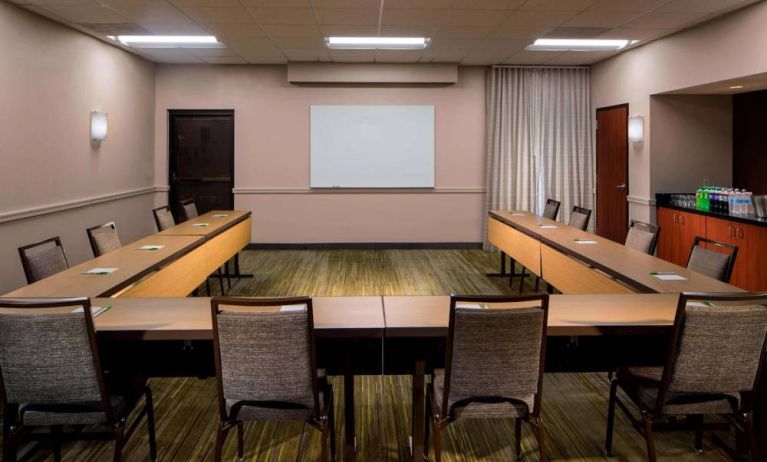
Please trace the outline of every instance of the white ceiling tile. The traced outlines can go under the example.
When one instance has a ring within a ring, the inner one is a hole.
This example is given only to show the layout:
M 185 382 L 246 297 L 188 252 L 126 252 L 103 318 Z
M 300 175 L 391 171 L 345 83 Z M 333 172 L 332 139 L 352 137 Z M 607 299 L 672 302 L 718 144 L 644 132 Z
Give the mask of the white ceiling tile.
M 554 57 L 545 63 L 548 65 L 586 65 L 591 64 L 617 54 L 617 52 L 610 51 L 612 52 L 566 52 Z
M 323 62 L 328 61 L 331 59 L 329 50 L 318 48 L 283 48 L 282 51 L 288 59 L 289 61 L 298 62 L 314 62 L 319 61 Z
M 338 25 L 327 24 L 319 26 L 323 36 L 373 36 L 377 34 L 377 26 L 373 25 Z
M 232 57 L 237 56 L 237 53 L 233 50 L 229 48 L 185 48 L 188 52 L 198 57 Z
M 406 26 L 413 25 L 422 25 L 426 26 L 433 25 L 439 25 L 446 15 L 448 10 L 444 9 L 409 9 L 385 8 L 383 13 L 382 24 L 385 25 Z
M 448 8 L 454 3 L 453 0 L 385 0 L 384 4 L 386 8 Z
M 510 13 L 502 10 L 462 10 L 450 9 L 442 22 L 446 25 L 469 26 L 497 26 L 503 23 Z
M 248 62 L 242 58 L 238 56 L 232 57 L 203 57 L 202 59 L 207 63 L 212 64 L 231 65 L 248 64 Z
M 481 40 L 461 39 L 450 39 L 438 38 L 433 40 L 429 47 L 426 49 L 433 50 L 437 50 L 441 51 L 448 50 L 458 50 L 467 52 L 478 48 L 482 42 Z
M 13 3 L 20 5 L 50 6 L 98 6 L 98 2 L 94 0 L 9 0 Z
M 211 34 L 220 39 L 241 38 L 239 39 L 250 38 L 266 37 L 266 34 L 258 24 L 254 23 L 227 23 L 223 24 L 215 23 L 203 24 L 203 27 Z
M 611 11 L 589 10 L 579 14 L 563 24 L 568 27 L 617 27 L 634 19 L 642 13 L 631 12 Z
M 708 13 L 694 12 L 667 12 L 653 11 L 637 18 L 623 25 L 623 27 L 634 28 L 654 28 L 659 29 L 680 28 L 708 16 Z
M 625 12 L 631 12 L 642 13 L 650 11 L 664 4 L 669 2 L 669 0 L 602 0 L 592 7 L 589 11 Z
M 494 31 L 490 36 L 490 38 L 501 39 L 533 39 L 543 37 L 545 37 L 547 33 L 553 29 L 552 27 L 515 27 L 501 26 Z
M 375 62 L 375 52 L 368 50 L 331 50 L 331 57 L 333 62 Z
M 523 50 L 507 58 L 502 62 L 505 64 L 532 65 L 543 64 L 553 59 L 563 53 L 559 52 L 529 51 Z
M 380 0 L 313 0 L 313 4 L 315 8 L 376 8 L 380 7 Z
M 468 52 L 463 50 L 438 50 L 426 49 L 421 52 L 421 58 L 422 62 L 459 62 L 466 56 Z
M 374 8 L 361 9 L 325 8 L 319 8 L 315 9 L 318 24 L 341 25 L 378 25 L 379 10 Z
M 711 13 L 746 5 L 755 1 L 733 0 L 674 0 L 658 8 L 658 12 L 698 12 Z
M 243 6 L 249 7 L 278 8 L 309 8 L 312 6 L 310 0 L 240 0 Z
M 263 56 L 253 55 L 246 58 L 249 64 L 268 65 L 277 65 L 286 64 L 288 61 L 286 57 L 282 56 Z
M 209 7 L 185 6 L 181 9 L 190 16 L 194 20 L 200 23 L 205 24 L 211 23 L 216 24 L 241 23 L 254 23 L 253 19 L 246 9 L 241 7 Z
M 477 50 L 467 54 L 461 61 L 461 64 L 466 65 L 486 65 L 499 64 L 506 58 L 512 55 L 514 52 L 507 52 L 503 50 Z
M 93 6 L 57 6 L 51 5 L 43 7 L 46 10 L 63 19 L 74 23 L 87 24 L 116 24 L 120 23 L 131 22 L 129 19 L 109 8 L 96 4 Z
M 324 39 L 320 37 L 276 37 L 271 39 L 271 42 L 276 46 L 282 49 L 288 48 L 299 49 L 324 49 L 326 48 Z
M 142 24 L 142 27 L 153 34 L 166 35 L 208 35 L 210 32 L 198 25 L 190 22 L 191 23 L 174 23 L 170 24 L 154 23 L 150 23 Z
M 159 23 L 163 24 L 184 23 L 192 23 L 191 19 L 177 7 L 168 3 L 162 4 L 138 4 L 128 5 L 122 3 L 109 6 L 138 24 L 146 24 Z
M 486 38 L 497 28 L 494 26 L 441 26 L 436 31 L 432 37 L 463 39 L 481 39 Z
M 422 50 L 377 50 L 375 54 L 375 61 L 383 63 L 414 63 L 419 61 L 421 56 Z
M 317 25 L 262 25 L 262 27 L 268 36 L 273 37 L 321 37 L 322 33 Z
M 413 37 L 434 37 L 436 34 L 437 26 L 382 26 L 380 32 L 381 36 Z
M 650 29 L 628 28 L 615 28 L 600 35 L 600 38 L 616 39 L 623 39 L 638 40 L 641 42 L 646 42 L 668 34 L 674 31 L 671 29 Z
M 525 2 L 525 0 L 455 0 L 452 6 L 457 9 L 472 9 L 495 10 L 512 10 L 521 7 Z M 388 5 L 388 0 L 386 0 Z
M 572 12 L 540 11 L 526 11 L 520 10 L 514 12 L 504 21 L 503 26 L 510 27 L 530 28 L 541 27 L 555 27 L 562 24 L 576 15 L 576 13 Z
M 235 7 L 242 6 L 238 0 L 169 0 L 174 4 L 181 6 L 213 7 Z
M 520 7 L 522 10 L 543 11 L 582 11 L 596 4 L 600 0 L 530 0 Z
M 143 55 L 156 62 L 163 63 L 200 63 L 204 62 L 202 59 L 195 56 L 184 49 L 164 49 L 160 48 L 156 49 L 145 48 L 137 50 L 139 54 Z
M 249 10 L 256 21 L 260 24 L 282 24 L 297 25 L 316 24 L 316 20 L 312 8 L 251 8 Z

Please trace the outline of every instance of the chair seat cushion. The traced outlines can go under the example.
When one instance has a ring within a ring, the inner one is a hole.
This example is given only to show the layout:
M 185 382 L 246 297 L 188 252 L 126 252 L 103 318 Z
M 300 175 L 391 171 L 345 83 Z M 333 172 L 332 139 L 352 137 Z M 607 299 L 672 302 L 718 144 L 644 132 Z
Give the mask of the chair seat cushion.
M 507 418 L 526 417 L 534 405 L 535 395 L 530 395 L 522 397 L 502 397 L 519 401 L 519 403 L 502 402 L 500 403 L 485 403 L 471 402 L 465 405 L 460 405 L 454 406 L 455 403 L 471 397 L 457 396 L 450 394 L 448 406 L 453 408 L 447 411 L 452 413 L 452 417 L 475 418 Z M 445 369 L 437 369 L 434 371 L 433 382 L 434 397 L 438 407 L 442 405 L 444 390 L 444 381 Z
M 314 408 L 301 408 L 297 409 L 264 407 L 252 406 L 241 406 L 238 412 L 236 420 L 245 421 L 304 421 L 314 417 Z M 326 370 L 321 368 L 317 370 L 319 390 L 320 411 L 325 406 L 325 391 L 332 393 L 330 386 L 328 383 Z M 227 399 L 225 403 L 227 415 L 231 415 L 232 407 L 240 400 L 231 399 Z
M 714 414 L 731 414 L 737 410 L 740 397 L 739 393 L 715 394 L 686 393 L 682 392 L 668 392 L 665 399 L 665 403 L 662 409 L 662 414 L 673 415 Z M 629 367 L 619 371 L 618 378 L 621 388 L 641 407 L 645 409 L 654 410 L 663 373 L 663 367 Z

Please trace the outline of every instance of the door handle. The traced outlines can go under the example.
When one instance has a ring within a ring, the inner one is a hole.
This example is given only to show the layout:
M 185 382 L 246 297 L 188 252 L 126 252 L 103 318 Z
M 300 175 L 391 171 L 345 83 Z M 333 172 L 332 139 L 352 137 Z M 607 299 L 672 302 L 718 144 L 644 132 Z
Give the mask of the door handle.
M 678 223 L 678 214 L 674 213 L 673 215 L 673 219 L 674 223 Z
M 734 228 L 732 226 L 728 226 L 728 236 L 730 237 L 734 237 Z
M 627 185 L 626 183 L 622 183 L 615 186 L 617 190 L 618 189 L 624 191 L 626 191 L 627 187 Z
M 679 215 L 679 223 L 683 225 L 684 225 L 685 221 L 684 223 L 684 216 L 680 214 Z
M 744 237 L 744 233 L 743 228 L 737 227 L 738 238 L 743 239 Z

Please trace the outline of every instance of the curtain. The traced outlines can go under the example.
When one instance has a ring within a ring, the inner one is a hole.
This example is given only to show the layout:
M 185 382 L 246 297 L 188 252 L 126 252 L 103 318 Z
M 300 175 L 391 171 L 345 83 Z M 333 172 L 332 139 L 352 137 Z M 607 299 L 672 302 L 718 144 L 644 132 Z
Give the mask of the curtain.
M 562 202 L 558 219 L 567 223 L 573 204 L 593 209 L 593 135 L 590 104 L 590 72 L 588 68 L 568 67 L 494 67 L 488 72 L 486 90 L 486 181 L 487 187 L 486 210 L 507 209 L 529 210 L 541 214 L 547 197 Z M 593 212 L 589 226 L 592 230 L 596 216 Z M 485 232 L 485 247 L 491 249 Z

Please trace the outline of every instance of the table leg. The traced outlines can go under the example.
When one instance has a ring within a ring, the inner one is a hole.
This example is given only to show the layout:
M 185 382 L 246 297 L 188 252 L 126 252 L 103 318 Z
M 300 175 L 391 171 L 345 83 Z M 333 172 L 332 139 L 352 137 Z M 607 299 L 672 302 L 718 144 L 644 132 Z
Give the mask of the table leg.
M 344 461 L 354 461 L 356 457 L 355 417 L 354 382 L 354 371 L 351 347 L 346 354 L 346 362 L 344 374 Z
M 234 255 L 234 272 L 229 274 L 228 267 L 224 276 L 228 278 L 254 278 L 254 275 L 250 273 L 241 273 L 240 270 L 239 257 L 239 253 Z
M 504 277 L 509 276 L 506 270 L 506 256 L 505 252 L 500 252 L 500 265 L 501 269 L 500 272 L 494 272 L 486 273 L 486 276 L 491 277 Z M 514 269 L 512 265 L 512 273 Z
M 424 461 L 425 401 L 425 360 L 421 358 L 416 359 L 413 375 L 413 396 L 412 401 L 413 405 L 412 414 L 412 461 L 417 462 Z

